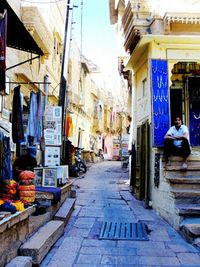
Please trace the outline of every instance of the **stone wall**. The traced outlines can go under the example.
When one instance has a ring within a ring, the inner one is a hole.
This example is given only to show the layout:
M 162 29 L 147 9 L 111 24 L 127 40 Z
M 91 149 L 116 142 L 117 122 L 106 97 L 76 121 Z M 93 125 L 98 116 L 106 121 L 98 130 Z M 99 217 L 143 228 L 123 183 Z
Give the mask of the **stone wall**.
M 60 207 L 66 199 L 71 196 L 71 188 L 73 183 L 72 181 L 67 184 L 61 188 L 61 201 L 57 203 L 51 203 L 47 209 L 47 211 L 44 215 L 35 216 L 31 215 L 36 211 L 36 206 L 34 205 L 28 208 L 22 212 L 18 212 L 0 221 L 0 266 L 3 266 L 9 262 L 18 255 L 18 251 L 20 247 L 25 241 L 28 237 L 38 230 L 41 226 L 52 219 Z
M 28 236 L 29 234 L 29 215 L 35 211 L 35 207 L 33 206 L 22 212 L 18 212 L 0 221 L 0 256 L 1 254 L 0 261 L 0 266 L 4 266 L 7 263 L 18 254 L 18 250 L 21 245 Z

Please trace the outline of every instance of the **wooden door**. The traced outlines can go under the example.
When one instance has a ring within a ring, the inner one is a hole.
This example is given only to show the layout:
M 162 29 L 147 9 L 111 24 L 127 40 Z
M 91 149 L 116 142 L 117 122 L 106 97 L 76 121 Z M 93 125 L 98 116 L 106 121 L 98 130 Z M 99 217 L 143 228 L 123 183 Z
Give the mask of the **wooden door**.
M 136 160 L 136 178 L 135 189 L 134 191 L 137 198 L 141 200 L 144 200 L 146 205 L 148 205 L 149 195 L 149 125 L 148 121 L 144 122 L 141 126 L 137 128 L 137 139 Z

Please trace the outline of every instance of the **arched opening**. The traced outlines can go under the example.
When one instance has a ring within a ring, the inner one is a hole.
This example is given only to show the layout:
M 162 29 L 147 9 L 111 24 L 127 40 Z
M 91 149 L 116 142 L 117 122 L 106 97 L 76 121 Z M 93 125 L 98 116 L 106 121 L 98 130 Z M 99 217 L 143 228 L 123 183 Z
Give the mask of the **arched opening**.
M 174 120 L 176 116 L 180 116 L 184 124 L 188 125 L 190 133 L 190 140 L 192 146 L 200 146 L 200 64 L 196 62 L 179 62 L 173 65 L 171 80 L 172 83 L 170 87 L 170 112 L 171 124 L 174 125 Z

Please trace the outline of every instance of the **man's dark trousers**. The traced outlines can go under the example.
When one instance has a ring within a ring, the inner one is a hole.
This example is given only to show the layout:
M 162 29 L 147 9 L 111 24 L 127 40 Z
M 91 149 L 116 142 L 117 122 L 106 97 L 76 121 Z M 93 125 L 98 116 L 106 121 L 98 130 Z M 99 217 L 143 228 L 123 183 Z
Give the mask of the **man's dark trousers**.
M 181 140 L 181 145 L 182 146 L 178 147 L 174 145 L 174 140 L 172 139 L 164 139 L 164 154 L 165 158 L 167 158 L 171 156 L 171 155 L 184 157 L 185 158 L 189 156 L 191 152 L 190 147 L 188 140 L 184 138 L 184 139 Z

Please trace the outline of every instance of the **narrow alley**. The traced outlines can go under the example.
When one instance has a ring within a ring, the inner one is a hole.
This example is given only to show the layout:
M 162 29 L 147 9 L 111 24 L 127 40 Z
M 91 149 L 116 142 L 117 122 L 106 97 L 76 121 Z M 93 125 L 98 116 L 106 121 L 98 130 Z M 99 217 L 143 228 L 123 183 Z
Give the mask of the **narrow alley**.
M 88 267 L 107 266 L 111 267 L 142 266 L 200 266 L 200 254 L 198 250 L 187 242 L 167 223 L 151 209 L 144 209 L 142 202 L 136 200 L 129 191 L 128 169 L 121 168 L 121 162 L 117 161 L 103 161 L 92 166 L 84 176 L 75 180 L 74 185 L 76 192 L 76 201 L 75 208 L 65 229 L 64 235 L 57 241 L 41 264 L 41 267 Z M 130 238 L 115 238 L 109 239 L 108 235 L 104 235 L 99 238 L 102 226 L 104 222 L 111 223 L 121 223 L 121 225 L 133 223 L 140 223 L 145 226 L 147 238 L 140 238 L 140 233 L 137 241 Z

